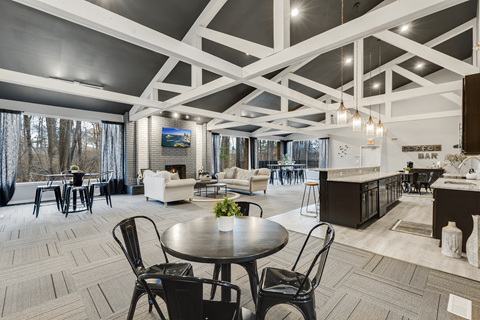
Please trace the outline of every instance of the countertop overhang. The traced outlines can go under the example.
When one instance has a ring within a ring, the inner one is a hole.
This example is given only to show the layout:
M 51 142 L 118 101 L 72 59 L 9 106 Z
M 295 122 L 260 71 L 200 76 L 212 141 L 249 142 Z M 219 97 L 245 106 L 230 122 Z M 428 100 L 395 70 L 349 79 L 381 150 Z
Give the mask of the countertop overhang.
M 441 178 L 431 185 L 432 188 L 439 189 L 455 190 L 462 191 L 467 191 L 480 192 L 480 180 L 455 179 L 449 179 Z
M 373 181 L 390 177 L 395 176 L 401 175 L 401 173 L 397 172 L 377 172 L 375 173 L 363 174 L 351 176 L 343 177 L 332 178 L 328 178 L 327 181 L 339 182 L 360 183 L 364 183 Z

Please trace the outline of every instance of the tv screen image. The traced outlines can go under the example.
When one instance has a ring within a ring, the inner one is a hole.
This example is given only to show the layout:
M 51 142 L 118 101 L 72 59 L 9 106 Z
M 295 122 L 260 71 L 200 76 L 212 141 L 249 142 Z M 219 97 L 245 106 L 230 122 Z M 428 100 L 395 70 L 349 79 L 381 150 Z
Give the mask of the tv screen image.
M 185 148 L 190 147 L 191 139 L 191 132 L 192 131 L 188 130 L 169 128 L 162 128 L 162 147 L 168 147 Z

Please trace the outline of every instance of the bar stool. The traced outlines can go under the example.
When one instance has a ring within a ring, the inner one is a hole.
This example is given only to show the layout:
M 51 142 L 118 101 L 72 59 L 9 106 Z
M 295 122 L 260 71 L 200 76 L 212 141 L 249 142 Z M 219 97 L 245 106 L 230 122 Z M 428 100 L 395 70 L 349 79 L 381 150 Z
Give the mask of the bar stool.
M 317 220 L 320 220 L 320 213 L 315 194 L 316 192 L 316 186 L 318 191 L 318 196 L 320 193 L 320 187 L 318 182 L 310 181 L 306 181 L 305 184 L 304 195 L 303 193 L 302 204 L 300 210 L 300 214 L 306 216 L 313 217 L 317 217 Z M 311 211 L 308 211 L 309 202 L 310 194 L 313 190 L 314 203 L 315 207 L 315 212 Z M 308 194 L 306 206 L 305 213 L 303 213 L 304 202 L 306 193 L 307 191 L 307 187 L 308 189 Z
M 270 176 L 269 183 L 273 185 L 274 185 L 276 173 L 276 171 L 277 170 L 273 169 L 271 170 L 270 171 Z
M 64 181 L 65 191 L 63 205 L 64 203 L 63 212 L 66 218 L 70 212 L 77 212 L 77 192 L 80 194 L 81 202 L 84 207 L 82 210 L 90 210 L 89 190 L 90 184 L 90 175 L 88 175 L 88 180 L 87 185 L 84 184 L 85 176 L 84 172 L 73 173 L 73 182 L 71 183 L 66 180 L 66 173 L 64 176 Z M 70 203 L 72 199 L 73 211 L 70 211 Z M 73 199 L 71 198 L 73 194 Z

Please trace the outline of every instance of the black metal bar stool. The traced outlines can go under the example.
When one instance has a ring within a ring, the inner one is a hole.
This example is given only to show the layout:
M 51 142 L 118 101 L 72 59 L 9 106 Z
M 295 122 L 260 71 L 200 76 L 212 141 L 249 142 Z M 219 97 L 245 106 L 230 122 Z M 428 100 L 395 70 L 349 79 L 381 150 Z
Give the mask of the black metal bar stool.
M 303 193 L 302 204 L 300 210 L 300 214 L 305 216 L 316 217 L 317 217 L 317 220 L 320 220 L 320 214 L 319 207 L 317 203 L 317 198 L 315 194 L 317 192 L 316 189 L 318 190 L 318 196 L 319 198 L 320 191 L 320 187 L 318 182 L 308 181 L 305 184 L 304 195 Z M 314 202 L 315 208 L 315 212 L 313 211 L 308 211 L 309 201 L 310 197 L 310 193 L 313 191 Z M 305 214 L 303 211 L 305 197 L 307 190 L 308 187 L 308 195 L 306 205 Z
M 57 185 L 53 185 L 54 179 L 52 179 L 47 175 L 38 174 L 34 173 L 30 173 L 31 179 L 36 185 L 36 189 L 34 205 L 33 213 L 38 218 L 39 211 L 43 193 L 48 191 L 54 192 L 58 211 L 62 211 L 63 205 L 63 201 L 61 195 L 61 188 Z M 47 178 L 46 185 L 38 185 L 33 177 Z
M 89 190 L 90 180 L 90 176 L 88 173 L 88 181 L 85 186 L 84 182 L 86 175 L 84 172 L 79 172 L 75 173 L 71 173 L 73 176 L 73 182 L 66 180 L 67 176 L 65 172 L 64 179 L 64 187 L 65 191 L 63 204 L 64 202 L 63 212 L 67 218 L 70 212 L 75 212 L 82 211 L 90 209 Z M 83 208 L 77 209 L 77 192 L 80 196 Z M 70 203 L 72 199 L 72 203 L 73 211 L 70 211 Z

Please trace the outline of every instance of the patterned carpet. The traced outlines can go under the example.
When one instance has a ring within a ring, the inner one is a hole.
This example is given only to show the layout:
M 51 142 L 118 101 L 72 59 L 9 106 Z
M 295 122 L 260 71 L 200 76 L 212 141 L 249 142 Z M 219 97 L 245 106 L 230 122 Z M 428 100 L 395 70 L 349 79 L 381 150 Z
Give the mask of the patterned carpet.
M 84 213 L 72 214 L 66 219 L 52 206 L 42 206 L 38 220 L 31 215 L 33 205 L 24 205 L 0 208 L 0 268 L 0 318 L 8 319 L 125 319 L 134 285 L 134 275 L 123 254 L 114 242 L 111 233 L 113 226 L 122 219 L 135 215 L 146 215 L 154 220 L 161 233 L 170 226 L 182 221 L 208 215 L 214 203 L 172 203 L 165 210 L 162 203 L 155 201 L 145 202 L 143 196 L 112 196 L 114 208 L 110 209 L 103 201 L 95 201 L 94 214 Z M 368 252 L 340 244 L 334 244 L 330 253 L 322 282 L 316 293 L 317 313 L 318 319 L 462 319 L 446 312 L 449 292 L 473 300 L 473 319 L 480 319 L 480 283 Z M 305 238 L 303 234 L 291 232 L 288 246 L 274 255 L 258 261 L 259 270 L 267 266 L 290 269 Z M 298 200 L 282 194 L 269 193 L 247 198 L 273 210 L 266 210 L 265 217 L 291 210 Z M 146 264 L 154 264 L 163 261 L 158 241 L 146 224 L 139 224 L 139 231 L 143 254 Z M 254 311 L 246 274 L 241 267 L 232 266 L 232 281 L 242 288 L 242 306 Z M 276 306 L 268 314 L 266 319 L 301 319 L 301 314 L 291 306 Z M 311 240 L 297 269 L 304 272 L 320 247 L 320 239 Z M 154 311 L 149 315 L 146 299 L 141 298 L 134 319 L 160 319 Z M 193 263 L 195 275 L 210 278 L 213 270 L 213 265 Z

